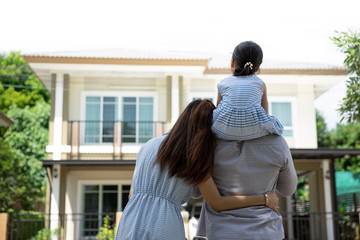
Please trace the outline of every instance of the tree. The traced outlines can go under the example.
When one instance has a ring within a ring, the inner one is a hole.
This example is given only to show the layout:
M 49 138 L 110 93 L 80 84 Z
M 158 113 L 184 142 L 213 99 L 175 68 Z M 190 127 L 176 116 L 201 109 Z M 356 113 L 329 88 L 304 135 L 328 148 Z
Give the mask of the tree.
M 345 119 L 348 122 L 360 122 L 360 32 L 352 31 L 346 32 L 336 32 L 337 36 L 331 38 L 335 44 L 339 47 L 341 52 L 345 53 L 346 57 L 344 61 L 344 65 L 348 68 L 349 78 L 346 83 L 347 88 L 346 95 L 341 104 L 339 109 L 338 109 L 342 117 L 341 121 Z
M 360 148 L 360 123 L 356 122 L 352 123 L 341 124 L 337 124 L 336 128 L 331 130 L 326 130 L 326 125 L 322 116 L 316 111 L 317 128 L 318 136 L 318 147 L 339 148 Z M 336 170 L 341 171 L 350 171 L 355 174 L 360 172 L 360 159 L 356 157 L 351 157 L 349 158 L 341 158 L 336 160 L 335 163 Z
M 328 144 L 327 142 L 329 138 L 329 131 L 327 131 L 327 126 L 324 118 L 316 108 L 316 117 L 317 135 L 317 139 L 318 145 L 319 147 L 323 147 L 328 146 Z
M 26 106 L 34 106 L 38 100 L 43 100 L 47 103 L 50 103 L 50 96 L 48 92 L 42 84 L 28 66 L 24 59 L 21 57 L 19 52 L 12 52 L 8 55 L 0 54 L 0 108 L 3 112 L 7 113 L 9 107 L 14 105 L 20 108 L 24 108 Z
M 50 111 L 50 97 L 48 93 L 41 83 L 31 71 L 24 60 L 19 53 L 13 52 L 8 55 L 0 54 L 0 109 L 5 112 L 8 116 L 17 122 L 8 128 L 1 128 L 0 137 L 0 211 L 9 212 L 23 210 L 32 210 L 36 202 L 44 196 L 45 183 L 44 179 L 46 175 L 41 162 L 46 156 L 45 148 L 48 140 L 48 126 Z

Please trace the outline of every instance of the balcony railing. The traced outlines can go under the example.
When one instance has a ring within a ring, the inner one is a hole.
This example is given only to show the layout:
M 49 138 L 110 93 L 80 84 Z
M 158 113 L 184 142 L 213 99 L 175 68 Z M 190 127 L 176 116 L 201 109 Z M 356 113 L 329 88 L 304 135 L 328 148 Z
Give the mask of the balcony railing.
M 71 146 L 71 157 L 78 157 L 80 153 L 80 148 L 83 146 L 113 146 L 113 155 L 116 157 L 122 155 L 122 146 L 141 145 L 152 138 L 161 136 L 164 132 L 165 126 L 165 122 L 141 121 L 69 121 L 69 142 Z
M 110 225 L 115 226 L 116 218 L 115 213 L 107 213 L 65 214 L 54 215 L 48 214 L 18 214 L 14 213 L 10 215 L 8 226 L 8 240 L 30 239 L 37 235 L 43 237 L 39 239 L 50 239 L 49 234 L 56 235 L 59 240 L 64 239 L 68 240 L 75 239 L 96 239 L 96 235 L 98 234 L 103 223 L 104 216 L 108 215 L 110 219 Z M 283 223 L 285 234 L 285 239 L 290 240 L 321 240 L 330 238 L 335 239 L 348 240 L 359 239 L 359 212 L 317 212 L 293 213 L 282 213 L 283 219 Z M 51 220 L 57 223 L 58 229 L 56 233 L 47 230 Z

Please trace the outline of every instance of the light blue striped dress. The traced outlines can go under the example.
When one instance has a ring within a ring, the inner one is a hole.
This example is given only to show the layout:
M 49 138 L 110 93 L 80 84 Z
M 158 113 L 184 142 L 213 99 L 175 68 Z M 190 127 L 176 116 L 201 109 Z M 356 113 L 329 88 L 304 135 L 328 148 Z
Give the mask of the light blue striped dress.
M 256 138 L 270 134 L 275 134 L 282 135 L 283 127 L 279 120 L 273 116 L 267 114 L 261 105 L 261 101 L 263 94 L 263 81 L 255 75 L 250 76 L 243 76 L 241 77 L 231 76 L 222 80 L 217 86 L 218 90 L 222 97 L 222 100 L 213 113 L 213 122 L 212 129 L 218 138 L 226 140 L 247 140 Z
M 171 240 L 185 240 L 185 236 L 184 225 L 180 210 L 182 204 L 188 201 L 195 190 L 195 187 L 192 187 L 181 179 L 176 177 L 169 178 L 167 170 L 161 171 L 158 164 L 154 164 L 159 147 L 165 136 L 153 139 L 144 144 L 138 154 L 133 180 L 133 193 L 123 212 L 119 225 L 115 239 L 118 240 Z

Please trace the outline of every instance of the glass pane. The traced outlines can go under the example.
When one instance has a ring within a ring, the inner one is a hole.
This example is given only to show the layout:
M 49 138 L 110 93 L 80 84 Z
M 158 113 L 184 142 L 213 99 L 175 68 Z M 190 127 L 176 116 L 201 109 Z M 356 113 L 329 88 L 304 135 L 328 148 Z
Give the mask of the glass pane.
M 97 185 L 85 185 L 84 188 L 85 191 L 98 191 L 99 190 L 99 186 Z
M 151 103 L 152 105 L 153 101 L 153 98 L 149 97 L 147 98 L 144 97 L 140 98 L 139 102 L 142 103 Z
M 273 102 L 272 104 L 271 102 L 272 115 L 273 115 L 279 119 L 283 126 L 292 127 L 292 114 L 291 103 L 289 102 Z
M 136 103 L 136 97 L 124 97 L 123 100 L 123 102 L 130 103 Z
M 140 98 L 139 115 L 139 143 L 143 143 L 147 141 L 153 137 L 154 126 L 153 121 L 153 98 Z
M 100 132 L 100 97 L 86 97 L 86 116 L 85 121 L 86 119 L 85 128 L 85 143 L 97 143 L 99 142 Z
M 117 97 L 104 97 L 104 102 L 106 103 L 107 102 L 116 103 L 117 101 Z
M 104 185 L 103 188 L 103 190 L 106 190 L 104 191 L 109 190 L 116 190 L 117 192 L 118 188 L 118 185 Z
M 282 135 L 285 137 L 292 137 L 293 135 L 293 130 L 284 130 Z
M 92 102 L 93 103 L 100 103 L 100 97 L 93 97 L 87 96 L 86 99 L 87 104 L 88 103 Z
M 99 192 L 97 191 L 93 191 L 90 193 L 84 192 L 84 201 L 83 208 L 84 206 L 83 213 L 84 211 L 83 230 L 82 235 L 85 236 L 94 236 L 98 233 L 99 225 L 99 218 L 98 214 L 99 208 L 98 202 L 99 204 Z M 98 186 L 90 185 L 84 187 L 84 189 L 89 190 L 99 190 Z
M 124 97 L 123 100 L 123 114 L 122 120 L 123 118 L 122 129 L 122 134 L 123 142 L 135 142 L 136 140 L 136 98 L 131 97 Z
M 118 193 L 117 192 L 113 193 L 109 193 L 105 192 L 104 194 L 103 192 L 103 213 L 115 213 L 117 210 L 118 197 Z
M 114 132 L 113 133 L 114 123 L 117 119 L 117 98 L 115 97 L 104 97 L 103 114 L 103 136 L 102 141 L 105 142 L 113 142 L 113 138 Z
M 136 142 L 136 138 L 134 137 L 124 137 L 123 135 L 122 141 L 125 143 L 135 143 Z
M 124 210 L 126 205 L 128 201 L 128 197 L 130 192 L 130 185 L 123 185 L 122 188 L 122 204 L 121 202 L 122 209 L 120 210 Z

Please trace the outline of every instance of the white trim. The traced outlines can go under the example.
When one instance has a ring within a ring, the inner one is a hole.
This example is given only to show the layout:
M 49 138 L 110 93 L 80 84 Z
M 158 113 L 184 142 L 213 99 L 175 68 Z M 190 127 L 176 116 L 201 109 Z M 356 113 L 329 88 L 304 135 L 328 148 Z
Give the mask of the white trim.
M 330 160 L 326 160 L 322 162 L 322 166 L 324 179 L 323 178 L 324 186 L 325 212 L 329 213 L 333 211 L 332 206 L 331 186 L 330 179 L 326 178 L 328 172 L 330 172 Z M 333 220 L 331 215 L 326 214 L 327 235 L 327 240 L 334 240 L 334 227 Z
M 180 97 L 179 88 L 179 76 L 177 75 L 172 75 L 171 78 L 171 119 L 171 124 L 174 125 L 177 120 L 179 116 L 180 106 L 180 102 L 179 95 Z
M 132 184 L 132 180 L 78 180 L 77 187 L 78 188 L 77 195 L 77 204 L 76 209 L 77 213 L 84 213 L 82 204 L 83 202 L 83 186 L 86 185 L 118 185 L 118 207 L 117 211 L 120 211 L 120 207 L 122 203 L 122 196 L 121 192 L 122 188 L 120 188 L 124 185 L 130 185 Z M 76 225 L 76 239 L 81 239 L 81 223 L 80 223 Z M 100 197 L 99 202 L 101 198 L 102 197 Z
M 268 96 L 268 102 L 269 110 L 269 114 L 271 114 L 271 103 L 283 103 L 287 102 L 291 103 L 292 125 L 291 131 L 292 130 L 293 132 L 293 136 L 289 137 L 284 137 L 286 138 L 293 139 L 295 144 L 295 147 L 298 146 L 298 133 L 297 114 L 297 110 L 296 97 L 290 96 Z M 284 127 L 284 130 L 290 129 L 291 128 L 288 128 Z
M 60 146 L 62 142 L 62 130 L 63 110 L 63 88 L 64 78 L 63 74 L 58 73 L 57 75 L 56 73 L 56 80 L 55 101 L 55 105 L 54 120 L 54 124 L 53 131 L 54 129 L 53 141 L 55 146 Z M 61 152 L 56 151 L 53 155 L 53 160 L 61 160 Z
M 59 226 L 59 215 L 60 193 L 60 178 L 61 170 L 60 165 L 55 165 L 53 166 L 52 175 L 52 186 L 51 193 L 50 214 L 51 212 L 50 219 L 50 228 L 52 231 L 56 230 Z M 57 236 L 51 238 L 57 240 Z
M 203 98 L 209 99 L 207 98 L 212 98 L 213 100 L 214 105 L 216 105 L 217 101 L 217 92 L 212 91 L 210 92 L 189 92 L 186 99 L 187 103 L 188 104 L 193 101 L 193 98 L 200 98 L 205 99 Z
M 84 145 L 79 147 L 79 153 L 112 153 L 114 152 L 113 145 L 99 144 L 97 145 Z M 137 154 L 143 144 L 141 144 L 123 143 L 121 147 L 121 152 L 124 153 L 133 153 Z M 47 147 L 46 145 L 46 152 L 48 153 L 52 153 L 56 151 L 60 151 L 62 153 L 71 153 L 71 146 L 69 145 L 56 146 L 52 145 L 48 145 Z

